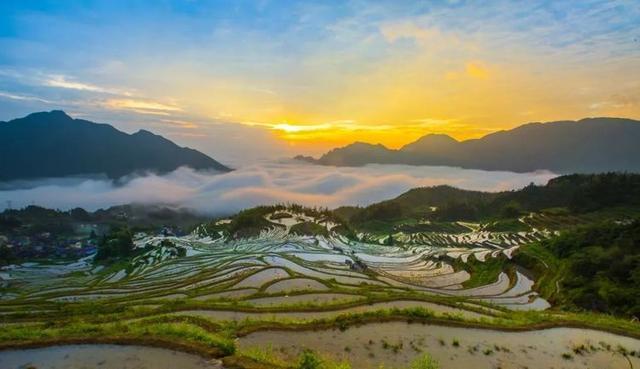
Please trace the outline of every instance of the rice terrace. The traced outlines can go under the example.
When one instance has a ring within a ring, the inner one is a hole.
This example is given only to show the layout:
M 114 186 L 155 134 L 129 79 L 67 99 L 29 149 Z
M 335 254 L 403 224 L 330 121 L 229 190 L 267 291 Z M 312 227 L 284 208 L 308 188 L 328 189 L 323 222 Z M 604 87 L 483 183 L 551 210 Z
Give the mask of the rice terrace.
M 471 0 L 1 0 L 0 5 L 0 369 L 640 369 L 640 21 L 640 0 L 549 1 Z
M 581 309 L 580 287 L 568 278 L 577 278 L 582 269 L 565 257 L 562 240 L 616 227 L 638 237 L 637 208 L 618 205 L 640 190 L 639 177 L 623 175 L 561 177 L 542 187 L 532 186 L 516 192 L 488 193 L 464 191 L 445 186 L 412 190 L 398 198 L 363 208 L 314 209 L 293 205 L 277 205 L 246 210 L 230 218 L 215 219 L 197 226 L 185 236 L 139 232 L 129 235 L 125 229 L 106 235 L 99 253 L 68 262 L 26 262 L 3 267 L 2 320 L 2 362 L 13 365 L 54 345 L 68 345 L 73 351 L 93 350 L 79 344 L 138 344 L 193 353 L 214 359 L 212 367 L 239 368 L 283 368 L 310 360 L 328 368 L 414 368 L 426 354 L 445 367 L 464 368 L 481 363 L 486 367 L 535 367 L 542 362 L 549 367 L 629 367 L 640 362 L 638 320 L 623 317 L 637 314 L 638 304 L 618 301 L 619 316 L 592 313 Z M 469 198 L 465 206 L 476 207 L 476 219 L 452 220 L 458 205 L 447 205 L 446 198 Z M 522 205 L 533 199 L 565 205 L 570 197 L 573 204 L 542 209 L 513 209 L 516 197 Z M 131 249 L 127 261 L 105 263 L 99 260 L 115 257 L 101 253 L 116 252 L 128 235 Z M 611 196 L 597 204 L 590 203 L 589 189 L 595 186 L 611 189 Z M 583 193 L 574 193 L 575 186 L 585 189 Z

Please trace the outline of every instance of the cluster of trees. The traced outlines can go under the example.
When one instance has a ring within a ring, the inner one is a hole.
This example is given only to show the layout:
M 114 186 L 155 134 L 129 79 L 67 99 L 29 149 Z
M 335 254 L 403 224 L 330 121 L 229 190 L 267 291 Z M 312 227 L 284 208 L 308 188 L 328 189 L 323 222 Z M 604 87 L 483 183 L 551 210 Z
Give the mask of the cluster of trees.
M 0 244 L 0 266 L 8 265 L 13 263 L 16 259 L 13 249 L 5 245 Z
M 319 220 L 332 221 L 338 224 L 342 224 L 343 220 L 338 214 L 325 208 L 316 208 L 306 207 L 295 204 L 278 204 L 270 206 L 260 206 L 249 209 L 243 210 L 234 216 L 229 224 L 219 225 L 214 221 L 207 224 L 207 229 L 209 233 L 219 231 L 223 231 L 235 237 L 243 237 L 254 236 L 260 233 L 260 231 L 271 227 L 276 227 L 281 225 L 271 222 L 265 218 L 269 214 L 278 211 L 282 211 L 307 215 Z M 310 223 L 302 226 L 297 227 L 296 230 L 299 234 L 307 234 L 314 231 L 321 231 L 322 227 L 313 227 Z M 349 232 L 347 227 L 343 227 L 342 232 Z
M 19 210 L 13 209 L 8 209 L 0 214 L 0 232 L 12 235 L 28 235 L 46 232 L 57 235 L 62 235 L 64 236 L 73 234 L 74 230 L 72 225 L 75 220 L 77 222 L 75 209 L 68 212 L 63 212 L 31 205 Z
M 351 217 L 350 221 L 356 224 L 374 220 L 379 221 L 392 221 L 403 218 L 409 209 L 401 203 L 393 202 L 382 202 L 380 203 L 374 204 L 362 209 L 361 211 L 357 212 Z
M 16 230 L 22 226 L 22 222 L 16 217 L 12 215 L 8 214 L 0 214 L 0 232 L 10 232 Z
M 161 246 L 167 249 L 168 249 L 170 255 L 174 257 L 182 257 L 186 256 L 187 252 L 187 249 L 181 246 L 176 245 L 175 243 L 167 239 L 163 239 L 160 243 L 160 247 Z M 145 250 L 148 250 L 153 247 L 151 245 L 147 245 L 147 247 L 145 247 Z
M 261 230 L 275 225 L 264 218 L 269 213 L 279 210 L 284 210 L 284 206 L 260 206 L 254 208 L 243 210 L 233 217 L 231 222 L 228 226 L 222 227 L 230 234 L 239 237 L 257 236 Z
M 107 234 L 103 235 L 98 244 L 95 260 L 100 261 L 111 260 L 123 258 L 129 258 L 143 252 L 148 251 L 155 247 L 151 244 L 147 244 L 143 249 L 136 249 L 133 241 L 133 237 L 131 229 L 127 227 L 123 227 L 114 229 Z M 166 248 L 169 254 L 174 257 L 184 257 L 187 253 L 187 249 L 177 245 L 169 239 L 164 239 L 160 242 L 160 246 Z
M 303 236 L 308 235 L 319 235 L 328 236 L 328 232 L 326 227 L 316 223 L 310 222 L 301 222 L 291 227 L 290 233 L 299 235 Z
M 95 258 L 97 260 L 103 260 L 133 256 L 134 250 L 133 236 L 131 230 L 127 227 L 113 229 L 113 230 L 107 234 L 103 235 L 98 244 L 97 252 Z
M 436 221 L 483 221 L 503 219 L 512 219 L 529 212 L 552 208 L 566 208 L 569 212 L 582 213 L 617 206 L 633 206 L 640 207 L 640 174 L 617 173 L 591 174 L 578 174 L 562 176 L 551 180 L 543 187 L 531 184 L 520 190 L 495 193 L 463 190 L 448 186 L 438 186 L 413 189 L 395 198 L 362 208 L 343 208 L 336 210 L 356 226 L 374 221 L 391 222 L 408 218 L 419 219 L 428 219 Z
M 76 224 L 90 223 L 104 225 L 110 227 L 121 227 L 128 226 L 147 230 L 169 225 L 173 229 L 190 229 L 206 221 L 206 217 L 185 209 L 177 209 L 156 205 L 127 205 L 115 206 L 108 209 L 101 209 L 94 212 L 89 212 L 81 208 L 76 208 L 66 211 L 45 208 L 32 205 L 21 209 L 7 209 L 0 213 L 0 234 L 27 235 L 33 235 L 37 233 L 47 232 L 55 235 L 66 236 L 74 235 Z
M 608 222 L 578 228 L 564 233 L 559 236 L 544 242 L 543 245 L 567 266 L 566 272 L 561 281 L 560 290 L 561 302 L 567 305 L 588 310 L 611 313 L 619 315 L 640 317 L 640 219 L 630 222 L 622 223 Z
M 597 174 L 575 174 L 562 176 L 552 179 L 544 186 L 536 186 L 532 184 L 518 191 L 502 192 L 493 204 L 498 206 L 513 201 L 518 203 L 524 210 L 538 210 L 547 208 L 564 207 L 573 212 L 583 213 L 608 207 L 623 206 L 640 206 L 640 174 L 624 173 L 612 173 Z

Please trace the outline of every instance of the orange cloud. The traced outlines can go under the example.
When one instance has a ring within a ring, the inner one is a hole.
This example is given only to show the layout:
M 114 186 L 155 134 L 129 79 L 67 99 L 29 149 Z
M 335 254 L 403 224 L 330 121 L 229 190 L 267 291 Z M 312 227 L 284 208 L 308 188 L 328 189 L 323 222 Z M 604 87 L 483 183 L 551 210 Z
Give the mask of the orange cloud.
M 465 67 L 466 73 L 470 76 L 474 78 L 481 79 L 489 79 L 489 71 L 487 67 L 481 62 L 468 62 Z
M 178 112 L 182 110 L 180 107 L 149 100 L 145 100 L 129 98 L 122 99 L 120 98 L 116 98 L 112 99 L 109 99 L 103 103 L 108 108 L 122 110 L 129 110 L 144 114 L 163 115 L 169 115 L 170 112 Z

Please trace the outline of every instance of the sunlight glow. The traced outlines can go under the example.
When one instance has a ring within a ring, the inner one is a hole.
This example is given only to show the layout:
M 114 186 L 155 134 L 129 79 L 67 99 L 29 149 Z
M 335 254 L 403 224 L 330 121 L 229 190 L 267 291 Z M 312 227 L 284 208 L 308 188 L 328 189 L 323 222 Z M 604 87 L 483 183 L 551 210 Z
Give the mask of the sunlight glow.
M 2 22 L 9 28 L 0 60 L 0 102 L 7 119 L 26 111 L 60 109 L 79 112 L 97 120 L 121 122 L 141 129 L 153 120 L 161 133 L 194 137 L 219 124 L 233 124 L 239 132 L 257 131 L 254 137 L 269 137 L 282 146 L 295 144 L 300 152 L 360 141 L 398 147 L 429 133 L 443 133 L 462 141 L 528 123 L 605 116 L 640 118 L 640 50 L 637 32 L 638 6 L 597 0 L 585 5 L 574 2 L 413 2 L 365 2 L 368 6 L 353 6 L 352 2 L 318 3 L 307 9 L 304 2 L 238 5 L 238 14 L 229 19 L 226 6 L 203 2 L 178 17 L 172 7 L 123 7 L 114 2 L 104 9 L 106 15 L 95 22 L 84 22 L 74 6 L 51 17 L 56 28 L 34 16 L 28 3 L 16 2 L 4 12 L 15 22 Z M 171 121 L 199 122 L 196 126 L 175 124 Z

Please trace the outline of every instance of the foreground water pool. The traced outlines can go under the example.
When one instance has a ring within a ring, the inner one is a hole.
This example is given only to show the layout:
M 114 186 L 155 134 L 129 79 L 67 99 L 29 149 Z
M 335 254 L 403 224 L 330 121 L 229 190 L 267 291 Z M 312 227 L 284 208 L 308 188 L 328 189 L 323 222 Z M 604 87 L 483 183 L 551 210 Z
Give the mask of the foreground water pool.
M 441 369 L 499 368 L 504 369 L 542 368 L 569 369 L 578 368 L 623 369 L 640 367 L 640 358 L 636 354 L 640 349 L 640 340 L 593 330 L 569 328 L 559 328 L 522 332 L 507 332 L 483 329 L 449 327 L 414 323 L 391 322 L 369 324 L 341 331 L 337 329 L 317 331 L 260 331 L 239 339 L 240 350 L 261 347 L 271 347 L 274 353 L 286 359 L 294 359 L 303 349 L 308 348 L 332 359 L 351 362 L 353 368 L 364 369 L 377 369 L 381 367 L 389 369 L 407 368 L 412 360 L 424 352 L 431 354 L 440 364 Z
M 104 344 L 89 345 L 69 345 L 30 349 L 0 351 L 0 369 L 91 369 L 95 368 L 108 369 L 223 369 L 221 365 L 214 360 L 205 359 L 198 356 L 172 350 L 139 346 L 108 345 Z

